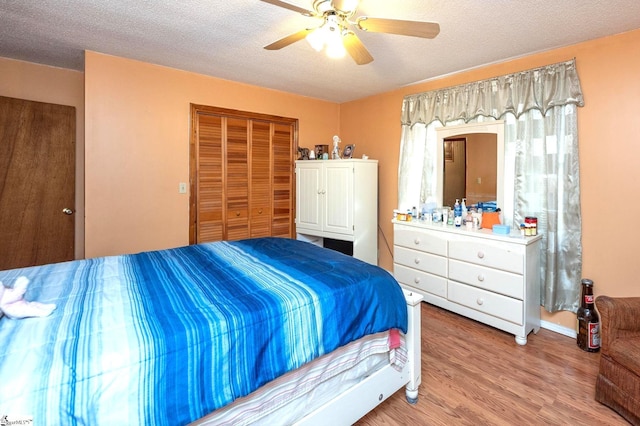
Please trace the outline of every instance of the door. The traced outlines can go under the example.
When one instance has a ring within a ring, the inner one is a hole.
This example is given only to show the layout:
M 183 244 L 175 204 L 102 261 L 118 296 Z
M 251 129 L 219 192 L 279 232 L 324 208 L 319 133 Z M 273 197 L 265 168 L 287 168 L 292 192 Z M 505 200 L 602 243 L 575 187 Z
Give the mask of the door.
M 296 170 L 296 212 L 297 210 L 296 225 L 297 229 L 302 232 L 310 230 L 322 231 L 323 227 L 322 221 L 324 205 L 323 168 L 323 161 L 310 161 L 303 164 L 297 163 Z
M 293 158 L 297 145 L 297 121 L 285 123 L 275 122 L 271 124 L 272 132 L 272 161 L 271 165 L 272 189 L 272 236 L 290 238 L 295 236 L 294 223 L 295 191 L 294 187 L 295 181 L 293 170 Z
M 330 161 L 325 163 L 324 186 L 326 193 L 324 199 L 325 204 L 324 217 L 324 231 L 349 235 L 353 235 L 353 224 L 354 194 L 353 190 L 354 174 L 354 166 L 350 163 L 338 161 Z
M 75 163 L 75 108 L 73 107 L 0 97 L 0 270 L 65 261 L 74 259 Z
M 249 122 L 245 119 L 239 118 L 226 118 L 225 163 L 225 183 L 224 188 L 226 207 L 225 240 L 237 240 L 249 238 L 249 167 L 248 163 L 249 135 Z
M 190 201 L 190 244 L 215 241 L 271 236 L 292 237 L 294 232 L 293 219 L 294 194 L 293 181 L 293 154 L 295 150 L 297 133 L 297 120 L 293 119 L 191 104 L 192 124 L 190 163 L 191 196 Z
M 449 138 L 444 140 L 444 144 L 443 148 L 444 152 L 443 177 L 443 206 L 449 206 L 453 207 L 457 198 L 462 203 L 462 199 L 466 197 L 466 138 Z

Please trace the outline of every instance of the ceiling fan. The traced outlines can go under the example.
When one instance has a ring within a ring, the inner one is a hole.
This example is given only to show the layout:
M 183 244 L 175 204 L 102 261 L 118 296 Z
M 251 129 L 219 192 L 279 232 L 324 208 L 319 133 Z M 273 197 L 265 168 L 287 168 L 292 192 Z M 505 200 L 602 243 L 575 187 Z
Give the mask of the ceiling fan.
M 318 26 L 301 30 L 264 47 L 268 50 L 278 50 L 305 38 L 318 51 L 325 49 L 328 55 L 334 57 L 343 56 L 347 51 L 358 65 L 362 65 L 372 62 L 373 58 L 359 38 L 351 28 L 372 32 L 385 33 L 426 38 L 435 38 L 441 30 L 438 23 L 378 18 L 363 16 L 358 17 L 353 20 L 358 4 L 358 0 L 313 0 L 313 11 L 279 0 L 261 0 L 264 2 L 300 13 L 305 16 L 318 18 L 322 21 Z

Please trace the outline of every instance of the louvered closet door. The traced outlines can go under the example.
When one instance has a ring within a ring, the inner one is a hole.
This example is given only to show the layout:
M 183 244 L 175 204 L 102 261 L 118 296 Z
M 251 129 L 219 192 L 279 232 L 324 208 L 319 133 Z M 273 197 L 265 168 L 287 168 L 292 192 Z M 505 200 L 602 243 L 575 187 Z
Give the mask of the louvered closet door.
M 272 197 L 273 203 L 272 236 L 285 237 L 293 237 L 294 233 L 294 183 L 293 158 L 292 154 L 295 150 L 295 129 L 294 124 L 273 124 L 272 149 L 273 156 L 272 171 Z
M 194 230 L 196 242 L 218 241 L 224 239 L 224 231 L 223 210 L 225 206 L 224 200 L 223 173 L 223 117 L 199 114 L 196 119 L 197 139 L 195 146 L 197 165 L 197 178 L 194 187 L 197 194 L 195 206 L 196 210 L 197 223 Z M 195 165 L 192 158 L 192 167 Z
M 271 124 L 267 122 L 253 121 L 251 126 L 252 130 L 251 135 L 251 157 L 250 190 L 250 213 L 251 217 L 250 224 L 250 233 L 251 237 L 258 237 L 271 236 L 271 208 L 272 204 L 271 191 Z
M 248 164 L 249 136 L 249 123 L 246 119 L 226 118 L 226 165 L 225 182 L 226 218 L 226 240 L 237 240 L 249 237 L 249 168 Z
M 235 111 L 197 105 L 192 105 L 192 122 L 191 157 L 190 161 L 192 188 L 190 211 L 190 243 L 269 236 L 293 237 L 294 195 L 293 166 L 297 120 Z

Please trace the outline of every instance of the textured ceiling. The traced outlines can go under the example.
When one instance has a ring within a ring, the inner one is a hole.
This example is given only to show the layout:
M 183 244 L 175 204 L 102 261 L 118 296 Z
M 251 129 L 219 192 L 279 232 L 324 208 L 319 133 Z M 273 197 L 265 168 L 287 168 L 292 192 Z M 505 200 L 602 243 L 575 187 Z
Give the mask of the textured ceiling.
M 315 24 L 317 20 L 256 0 L 0 0 L 0 56 L 78 70 L 83 70 L 83 50 L 90 50 L 336 102 L 344 102 L 391 90 L 404 85 L 515 57 L 640 28 L 640 0 L 361 0 L 357 15 L 438 22 L 441 28 L 440 34 L 433 40 L 395 35 L 357 32 L 375 60 L 371 64 L 357 66 L 349 56 L 336 60 L 314 51 L 304 39 L 278 51 L 267 51 L 262 47 L 291 33 Z M 312 0 L 289 0 L 291 4 L 310 9 Z

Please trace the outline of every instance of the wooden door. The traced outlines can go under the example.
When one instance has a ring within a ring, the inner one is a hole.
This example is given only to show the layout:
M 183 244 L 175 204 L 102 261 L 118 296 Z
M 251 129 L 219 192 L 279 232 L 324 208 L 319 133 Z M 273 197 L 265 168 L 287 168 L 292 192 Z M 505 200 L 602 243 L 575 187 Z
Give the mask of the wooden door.
M 226 206 L 225 240 L 237 240 L 249 237 L 249 212 L 248 139 L 248 120 L 241 118 L 225 118 L 226 123 L 225 182 L 224 186 Z
M 449 206 L 453 207 L 457 198 L 461 202 L 463 198 L 466 198 L 466 138 L 450 138 L 444 140 L 443 153 L 444 158 L 443 171 L 443 206 Z
M 251 121 L 251 126 L 252 130 L 250 140 L 251 149 L 250 168 L 250 234 L 251 238 L 260 237 L 272 236 L 272 205 L 274 201 L 272 197 L 272 171 L 271 164 L 272 160 L 271 137 L 271 131 L 272 127 L 271 123 L 262 121 Z
M 224 240 L 224 226 L 223 211 L 225 207 L 223 181 L 224 167 L 222 122 L 223 118 L 215 115 L 197 114 L 194 118 L 194 127 L 197 131 L 197 144 L 192 143 L 191 166 L 192 170 L 197 168 L 198 172 L 197 180 L 192 177 L 191 182 L 191 212 L 192 218 L 190 224 L 191 243 L 199 242 Z M 197 211 L 197 228 L 194 218 Z M 194 198 L 194 193 L 199 195 Z
M 295 183 L 293 168 L 293 154 L 297 148 L 295 123 L 272 123 L 272 198 L 273 202 L 272 219 L 272 236 L 285 237 L 293 237 L 295 233 L 294 229 Z
M 294 232 L 293 220 L 294 212 L 293 165 L 297 120 L 198 105 L 192 105 L 192 128 L 190 169 L 191 189 L 190 220 L 190 243 L 224 240 L 234 240 L 252 237 L 273 236 L 292 237 Z
M 0 270 L 58 262 L 74 259 L 75 165 L 75 108 L 73 107 L 0 97 Z

